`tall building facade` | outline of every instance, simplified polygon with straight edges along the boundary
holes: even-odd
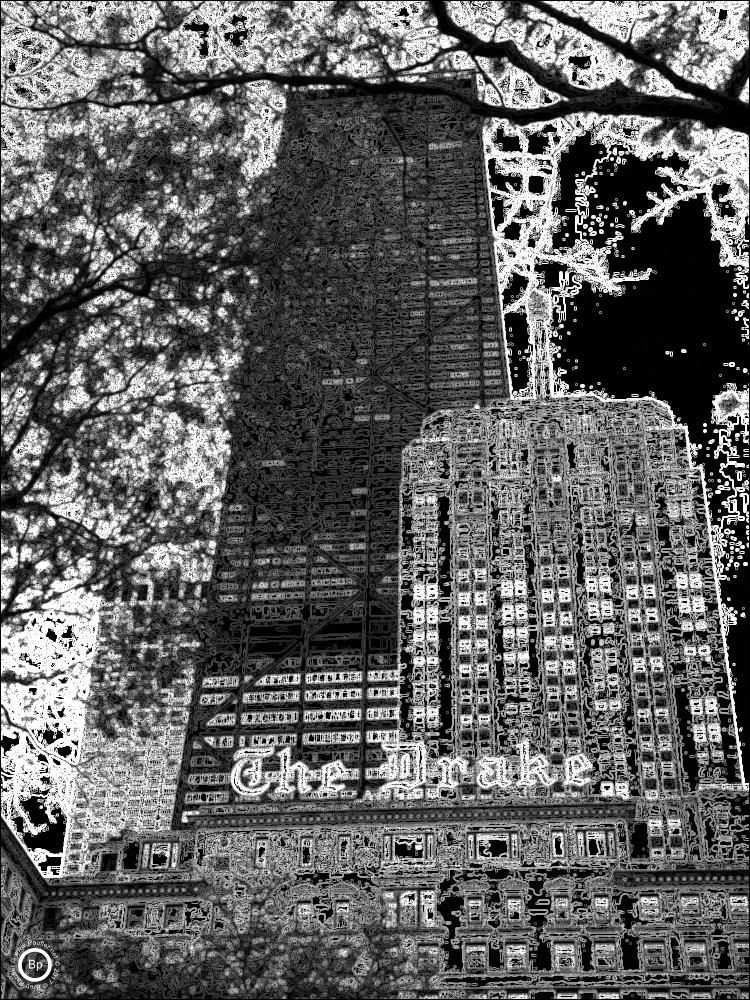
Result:
[[[244,746],[285,745],[314,767],[335,757],[347,763],[346,795],[357,796],[376,781],[382,743],[398,727],[398,499],[402,448],[417,434],[423,417],[437,408],[486,402],[509,395],[509,377],[491,234],[492,230],[481,124],[457,101],[431,96],[372,97],[322,91],[290,96],[269,208],[268,243],[276,256],[261,276],[235,425],[206,632],[206,651],[193,706],[178,820],[227,812],[237,801],[227,779],[233,753]],[[457,91],[476,92],[473,77],[454,79]]]
[[[686,830],[694,825],[685,811],[686,797],[744,783],[701,469],[691,466],[685,427],[677,426],[667,405],[650,399],[611,400],[575,395],[511,401],[483,409],[437,413],[426,421],[421,437],[405,450],[402,495],[401,619],[403,724],[410,738],[422,740],[434,754],[505,754],[524,741],[541,749],[555,766],[567,755],[584,754],[593,764],[591,792],[606,798],[638,798],[651,810],[653,856],[684,858]],[[559,797],[563,789],[553,783],[535,790],[536,797]]]

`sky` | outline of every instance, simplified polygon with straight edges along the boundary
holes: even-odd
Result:
[[[556,237],[560,246],[570,245],[580,214],[566,211],[574,204],[577,177],[589,191],[589,219],[606,233],[608,224],[622,225],[623,237],[611,262],[612,270],[651,272],[647,281],[632,282],[622,296],[605,295],[585,285],[565,302],[564,317],[558,313],[559,366],[571,390],[592,388],[616,397],[653,395],[669,404],[678,421],[687,425],[691,442],[695,447],[694,460],[703,466],[713,525],[719,528],[728,551],[720,563],[722,599],[729,611],[729,659],[735,681],[737,709],[750,701],[750,681],[741,666],[747,664],[749,649],[747,596],[750,591],[747,540],[747,395],[744,422],[736,415],[718,424],[714,418],[714,399],[731,385],[748,392],[747,343],[743,341],[742,319],[747,320],[747,305],[730,271],[719,264],[719,244],[712,239],[710,222],[698,197],[680,204],[662,225],[649,220],[638,233],[632,234],[630,220],[650,207],[647,194],[659,186],[655,177],[656,160],[645,161],[591,143],[587,137],[578,140],[560,162],[561,184],[557,209],[563,222]],[[746,727],[743,741],[747,775],[748,752]]]

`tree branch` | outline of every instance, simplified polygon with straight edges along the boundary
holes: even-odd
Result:
[[[594,90],[583,90],[576,97],[533,108],[523,109],[503,107],[491,104],[445,85],[396,79],[391,79],[379,82],[360,79],[344,74],[306,74],[257,71],[191,81],[191,90],[155,98],[129,98],[111,101],[89,96],[45,106],[51,110],[69,106],[90,104],[110,108],[130,106],[156,106],[184,102],[227,88],[262,82],[273,83],[293,89],[328,87],[372,95],[403,94],[446,97],[464,105],[469,112],[480,117],[504,120],[520,125],[550,121],[578,113],[593,113],[601,115],[627,115],[660,119],[669,118],[700,122],[715,129],[723,127],[746,134],[750,133],[750,128],[745,105],[738,101],[733,102],[730,110],[717,108],[715,103],[711,104],[676,96],[642,94],[618,80],[607,86]],[[39,110],[31,105],[26,110]]]
[[[530,76],[542,87],[562,96],[574,99],[584,97],[589,93],[586,89],[575,86],[565,79],[557,68],[544,67],[521,52],[515,42],[509,40],[498,42],[484,40],[457,24],[450,16],[447,4],[442,0],[430,0],[429,5],[435,17],[440,31],[458,40],[467,53],[478,58],[505,59]]]
[[[736,112],[740,108],[747,112],[747,107],[732,96],[728,96],[702,84],[692,82],[673,70],[660,58],[647,54],[628,41],[624,41],[591,25],[582,18],[567,13],[553,6],[545,0],[525,0],[525,5],[541,12],[559,22],[604,45],[633,62],[657,72],[677,89],[698,99],[724,107],[727,111]]]

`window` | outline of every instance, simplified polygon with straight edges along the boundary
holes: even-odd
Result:
[[[506,946],[506,967],[507,971],[527,970],[528,966],[528,946],[525,944],[516,944],[508,943]]]
[[[471,972],[479,972],[486,971],[487,963],[486,946],[483,944],[466,944],[464,955],[464,971]]]
[[[385,891],[382,896],[385,915],[385,927],[392,928],[397,925],[398,907],[396,895],[393,891]]]
[[[351,851],[352,845],[351,836],[347,835],[339,835],[337,843],[337,854],[339,865],[349,865],[351,862]]]
[[[439,969],[441,964],[440,959],[440,948],[436,945],[419,945],[417,951],[417,967],[419,972],[427,972]]]
[[[127,912],[126,927],[131,929],[142,928],[144,924],[145,912],[145,908],[142,904],[137,906],[129,906]]]
[[[566,854],[565,843],[565,835],[563,831],[553,831],[551,841],[552,855],[552,859],[561,858],[565,858]]]
[[[689,895],[685,894],[680,896],[680,907],[682,918],[693,918],[700,917],[701,912],[700,907],[700,899],[698,895]]]
[[[389,862],[395,859],[410,861],[422,861],[434,859],[435,841],[434,834],[400,835],[386,834],[383,838],[383,851],[384,861]]]
[[[134,870],[138,868],[140,853],[140,845],[136,842],[127,845],[124,852],[123,859],[123,870]]]
[[[707,967],[707,948],[705,942],[689,942],[685,944],[686,966],[688,970],[705,970]]]
[[[334,917],[334,924],[337,929],[347,929],[350,925],[350,900],[340,900],[335,902]]]
[[[556,971],[564,971],[571,970],[576,968],[576,959],[575,944],[571,942],[554,942],[552,950],[553,954],[553,966]]]
[[[112,852],[106,852],[101,855],[100,871],[115,871],[117,868],[117,854]]]
[[[397,893],[391,890],[386,890],[382,895],[384,909],[385,923],[386,927],[394,927],[398,925],[413,927],[418,926],[431,927],[435,926],[437,917],[437,895],[435,890],[416,890]]]
[[[560,895],[558,894],[553,896],[553,911],[555,919],[561,921],[565,921],[570,919],[570,898],[566,895]]]
[[[511,921],[520,921],[523,916],[523,901],[521,895],[509,895],[507,898],[507,918]]]
[[[399,902],[399,923],[403,926],[413,927],[417,925],[417,891],[408,891],[400,893]]]
[[[393,838],[393,853],[395,858],[415,860],[420,860],[424,858],[425,854],[425,839],[424,835],[417,835],[415,836],[397,836]]]
[[[599,920],[604,920],[609,919],[610,913],[610,898],[606,895],[594,895],[593,900],[593,909],[595,918]]]
[[[518,859],[518,834],[510,831],[500,831],[490,834],[476,834],[475,839],[475,858],[491,861],[512,860]],[[473,845],[470,844],[470,858]]]
[[[643,944],[643,964],[645,970],[662,970],[666,968],[666,951],[665,942],[661,941],[645,941]]]
[[[306,868],[311,867],[313,863],[313,836],[302,836],[300,839],[300,866]]]
[[[152,844],[150,855],[149,867],[153,869],[165,869],[169,867],[171,845],[167,843]]]
[[[313,906],[311,902],[297,902],[296,913],[296,921],[299,928],[304,929],[308,929],[311,927],[313,918]]]
[[[257,836],[255,843],[255,867],[260,868],[265,868],[267,865],[268,838],[264,836]]]
[[[431,927],[435,925],[436,919],[436,893],[432,890],[425,890],[420,892],[420,922],[422,926]]]
[[[395,927],[399,925],[409,927],[417,927],[417,917],[422,927],[434,927],[437,917],[437,895],[434,889],[421,889],[397,894],[390,889],[383,893],[383,908],[385,912],[385,927]]]
[[[165,911],[165,930],[178,932],[183,930],[185,921],[185,909],[183,905],[177,904],[167,904]]]
[[[641,920],[648,921],[659,920],[661,916],[660,900],[658,895],[641,895],[639,901],[639,913]]]
[[[578,832],[577,836],[579,856],[591,858],[612,856],[615,853],[614,848],[614,835],[612,831],[594,830]]]
[[[466,903],[466,915],[468,923],[481,923],[483,919],[483,907],[481,898],[467,898]]]
[[[740,895],[730,894],[728,900],[728,915],[730,920],[747,922],[748,918],[748,895]]]
[[[614,942],[608,941],[599,941],[594,943],[593,948],[593,963],[595,970],[608,970],[615,969],[617,964],[616,947]]]
[[[55,930],[59,924],[61,915],[61,910],[59,907],[49,906],[45,908],[43,915],[43,923],[42,928],[44,932]]]
[[[735,942],[735,947],[737,958],[737,968],[747,970],[750,965],[750,943],[745,940]]]

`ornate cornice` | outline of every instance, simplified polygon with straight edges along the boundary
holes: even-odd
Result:
[[[714,868],[699,867],[691,865],[682,865],[673,869],[635,868],[617,868],[612,873],[614,884],[625,886],[631,885],[636,886],[651,884],[669,884],[688,885],[696,883],[731,884],[746,885],[750,884],[750,877],[746,868],[726,866],[718,866]]]
[[[345,825],[392,826],[456,823],[492,823],[556,821],[563,822],[592,820],[598,822],[634,819],[636,815],[636,802],[595,801],[564,802],[453,803],[402,803],[382,805],[366,805],[335,802],[316,804],[290,802],[277,805],[260,804],[244,813],[238,810],[226,815],[200,816],[189,826],[197,832],[203,829],[230,829],[235,830],[320,825],[329,827]]]
[[[124,882],[76,881],[50,885],[47,898],[49,902],[60,902],[78,900],[82,898],[94,898],[99,900],[123,898],[182,897],[205,896],[209,886],[204,880],[177,880],[172,878],[162,881],[150,881]]]

